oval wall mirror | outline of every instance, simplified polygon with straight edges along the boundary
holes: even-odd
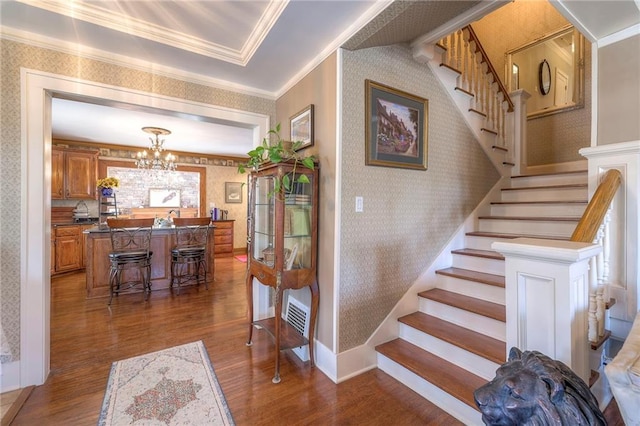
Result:
[[[546,95],[549,93],[551,85],[551,72],[549,64],[545,58],[539,65],[539,88],[542,95]]]

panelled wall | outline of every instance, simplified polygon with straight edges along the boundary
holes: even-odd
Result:
[[[22,237],[20,223],[22,214],[21,175],[22,159],[21,108],[20,67],[38,70],[161,95],[267,115],[273,122],[275,115],[275,104],[274,100],[239,93],[157,75],[145,71],[78,57],[72,54],[57,52],[8,40],[3,38],[0,42],[0,87],[2,95],[0,102],[0,218],[0,240],[2,251],[0,258],[0,318],[5,335],[7,351],[2,357],[2,363],[20,360],[20,252]],[[39,215],[44,212],[32,212]]]

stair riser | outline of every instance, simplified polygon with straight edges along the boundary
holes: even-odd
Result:
[[[499,275],[504,275],[505,269],[504,260],[499,260],[467,255],[455,254],[454,252],[453,257],[453,266],[459,268],[482,272]]]
[[[419,311],[473,331],[493,338],[501,341],[506,342],[506,323],[462,309],[452,306],[440,303],[429,299],[419,298]]]
[[[465,247],[480,250],[493,250],[491,246],[493,242],[499,241],[502,242],[506,242],[513,241],[513,239],[494,238],[490,237],[472,236],[465,236]]]
[[[570,188],[550,189],[544,188],[538,189],[516,190],[505,190],[501,191],[501,201],[505,202],[526,201],[587,201],[588,197],[586,186],[585,188]]]
[[[422,332],[405,324],[400,323],[400,332],[399,337],[415,345],[468,371],[489,381],[494,378],[495,372],[500,365],[490,361],[482,357],[467,351],[455,345],[428,334]]]
[[[381,354],[377,354],[377,363],[379,368],[431,402],[466,425],[482,425],[481,413],[472,407],[459,400],[418,376],[392,360]]]
[[[546,222],[542,221],[520,220],[484,219],[479,219],[479,231],[518,234],[529,234],[545,236],[566,237],[570,237],[577,225],[578,221]]]
[[[487,301],[504,305],[505,303],[505,293],[504,288],[456,278],[448,276],[438,275],[437,283],[437,287],[445,290],[468,296]]]
[[[512,204],[508,205],[498,204],[491,205],[491,216],[497,216],[520,217],[580,217],[584,212],[587,204]]]
[[[577,173],[553,175],[531,176],[511,179],[511,188],[533,187],[551,185],[580,184],[586,184],[588,180],[587,173]]]

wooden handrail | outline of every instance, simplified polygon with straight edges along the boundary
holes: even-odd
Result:
[[[489,71],[493,76],[494,80],[498,85],[498,90],[503,93],[505,101],[508,103],[508,112],[513,112],[514,108],[514,105],[506,89],[494,68],[488,56],[482,46],[477,36],[469,24],[466,28],[469,32],[469,41],[474,41],[476,48],[476,53],[480,53],[482,59],[487,65]]]
[[[620,185],[622,180],[620,171],[616,169],[611,169],[605,175],[595,192],[571,237],[571,241],[592,243],[593,242],[602,223],[609,207]]]

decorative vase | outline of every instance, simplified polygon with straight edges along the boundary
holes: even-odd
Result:
[[[111,197],[113,194],[113,188],[101,188],[101,192],[102,196],[107,197]]]

